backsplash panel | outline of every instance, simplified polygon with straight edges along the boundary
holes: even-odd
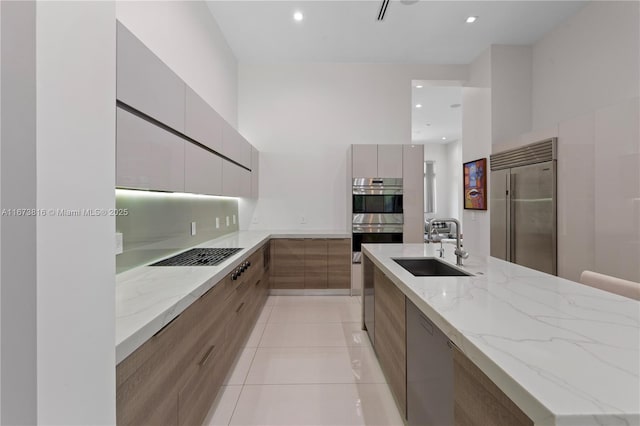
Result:
[[[190,194],[158,193],[140,191],[116,190],[116,209],[126,209],[128,214],[116,216],[116,232],[123,233],[123,253],[116,256],[116,274],[204,242],[238,230],[238,200],[234,198],[203,196]],[[196,222],[196,236],[190,236],[191,222]],[[216,230],[215,223],[217,216],[221,226]],[[229,216],[229,226],[226,226],[226,216]],[[236,218],[236,224],[232,223],[234,214]]]

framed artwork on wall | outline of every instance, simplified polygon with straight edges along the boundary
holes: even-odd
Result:
[[[464,189],[463,194],[464,198],[463,201],[464,209],[479,210],[487,210],[487,189],[486,185],[487,179],[486,158],[475,160],[463,164],[463,181]]]

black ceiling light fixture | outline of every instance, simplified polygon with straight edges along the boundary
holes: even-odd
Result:
[[[379,13],[377,19],[379,21],[383,21],[387,10],[390,0],[382,0],[382,2]]]

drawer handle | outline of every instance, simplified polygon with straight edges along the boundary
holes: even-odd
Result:
[[[203,367],[209,359],[215,347],[215,345],[212,345],[199,363],[199,367]]]
[[[429,334],[433,335],[434,331],[433,328],[433,324],[432,324],[427,320],[423,317],[420,317],[420,324]]]
[[[241,311],[245,304],[245,302],[242,302],[236,310],[235,312],[238,313]]]
[[[164,333],[168,327],[170,325],[179,318],[180,315],[179,315],[174,318],[168,323],[166,324],[159,330],[152,336],[154,337],[158,337]]]
[[[261,280],[258,280],[255,285],[256,286],[258,286],[260,284]]]

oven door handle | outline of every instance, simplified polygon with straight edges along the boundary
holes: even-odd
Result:
[[[395,188],[373,187],[353,187],[352,195],[403,195],[403,188]]]
[[[378,233],[403,233],[403,225],[399,225],[391,224],[393,225],[385,224],[378,225],[353,225],[352,232],[357,234]]]

